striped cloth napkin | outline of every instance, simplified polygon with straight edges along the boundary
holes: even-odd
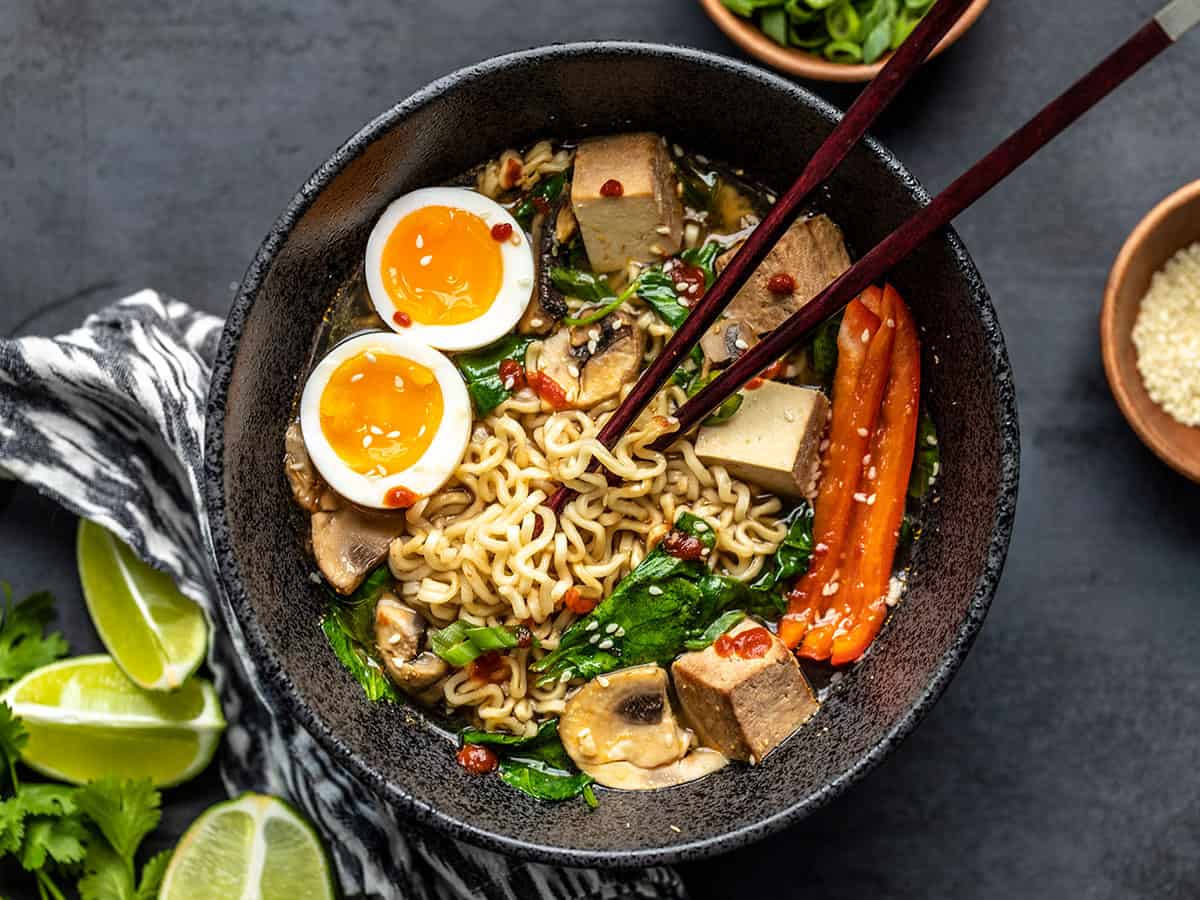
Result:
[[[205,398],[223,321],[147,289],[89,317],[80,328],[55,338],[27,337],[0,341],[0,469],[44,493],[74,513],[100,523],[127,542],[145,560],[173,575],[183,592],[204,606],[215,628],[208,661],[229,721],[220,759],[222,779],[230,795],[251,789],[285,797],[317,826],[329,847],[344,896],[441,900],[683,900],[686,895],[678,874],[666,868],[631,871],[568,869],[518,861],[404,823],[400,814],[337,766],[297,723],[276,715],[264,698],[254,660],[246,653],[237,622],[218,588],[201,493]]]

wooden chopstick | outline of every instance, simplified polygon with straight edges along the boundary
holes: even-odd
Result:
[[[611,449],[663,386],[798,216],[812,192],[828,178],[879,115],[886,108],[970,4],[971,0],[938,0],[922,21],[855,101],[809,161],[800,176],[771,209],[650,365],[598,434],[598,440]],[[561,485],[546,503],[558,515],[574,492]]]
[[[815,327],[849,303],[936,232],[991,189],[1116,88],[1200,22],[1200,0],[1175,0],[1103,61],[957,179],[925,207],[902,224],[821,293],[733,363],[674,414],[679,421],[678,430],[662,437],[652,446],[663,450],[713,412],[723,401],[801,341]]]

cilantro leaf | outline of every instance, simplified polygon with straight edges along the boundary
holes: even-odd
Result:
[[[149,778],[122,781],[110,776],[92,782],[79,790],[76,796],[77,806],[97,827],[114,850],[131,868],[134,855],[143,838],[157,827],[161,817],[161,797]]]
[[[86,851],[85,842],[88,837],[88,831],[78,816],[53,817],[49,816],[37,816],[27,822],[20,863],[28,871],[40,870],[49,859],[64,865],[78,863],[84,859]]]
[[[156,900],[165,872],[173,854],[173,848],[162,851],[149,859],[142,868],[142,873],[137,889],[136,900]]]
[[[25,811],[17,798],[13,797],[0,802],[0,856],[18,853],[21,847],[24,835],[25,825]]]
[[[35,593],[13,606],[9,587],[5,586],[5,599],[3,612],[0,616],[0,688],[34,670],[50,663],[67,654],[69,646],[59,631],[44,635],[45,627],[54,619],[53,596],[47,592]]]
[[[131,870],[112,848],[103,841],[91,841],[84,862],[85,876],[77,883],[81,900],[134,900],[136,895],[132,880]]]
[[[11,707],[6,702],[0,702],[0,753],[7,765],[8,771],[13,789],[17,789],[18,783],[16,772],[16,763],[20,756],[21,750],[28,740],[28,734],[21,720],[14,715]]]

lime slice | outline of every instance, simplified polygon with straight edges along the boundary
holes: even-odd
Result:
[[[213,756],[225,724],[215,690],[207,680],[195,678],[174,694],[146,692],[132,684],[109,656],[97,655],[67,659],[31,672],[9,688],[2,698],[24,722],[30,738],[21,753],[22,762],[51,777],[79,784],[108,774],[121,778],[151,778],[156,786],[170,786],[190,779],[203,770]]]
[[[282,800],[249,792],[236,799],[212,807],[200,816],[182,837],[170,861],[160,889],[159,900],[208,900],[214,896],[244,900],[332,900],[335,896],[330,869],[322,844],[310,825]]]
[[[77,564],[89,612],[103,643],[128,677],[145,690],[173,690],[179,688],[204,660],[209,627],[200,606],[179,592],[170,576],[138,560],[131,548],[102,526],[81,519],[77,536]]]

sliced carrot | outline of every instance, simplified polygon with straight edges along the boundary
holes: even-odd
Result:
[[[886,375],[887,361],[883,357],[884,347],[874,340],[880,333],[880,319],[866,307],[865,300],[878,301],[879,289],[871,288],[847,307],[838,336],[839,355],[833,390],[833,412],[827,447],[822,459],[823,471],[814,510],[815,548],[808,572],[797,581],[789,595],[789,608],[780,625],[780,636],[790,648],[798,645],[814,621],[828,605],[828,596],[824,592],[834,577],[841,555],[841,547],[849,525],[852,497],[860,475],[867,438],[862,435],[872,428],[874,414],[866,418],[865,406],[857,401],[861,376],[870,368],[872,380],[880,380],[879,369]],[[886,353],[890,355],[891,335],[886,335]]]
[[[846,609],[833,637],[830,660],[835,666],[857,661],[877,634],[887,613],[886,599],[904,513],[918,425],[920,390],[920,347],[915,323],[901,296],[890,285],[885,289],[884,306],[891,309],[882,315],[886,327],[894,321],[895,340],[890,377],[871,444],[871,462],[859,488],[871,502],[856,507],[847,544],[846,565],[853,573]],[[872,467],[876,477],[870,478]]]
[[[838,565],[823,593],[828,593],[825,606],[839,612],[839,618],[812,628],[805,636],[798,652],[804,657],[820,660],[829,658],[838,624],[853,612],[855,571],[853,563],[856,536],[853,523],[865,501],[862,484],[864,470],[870,466],[866,459],[889,379],[896,329],[887,327],[885,322],[892,318],[892,300],[886,295],[864,297],[864,305],[873,306],[881,326],[872,337],[854,392],[850,397],[851,433],[841,452],[850,457],[845,464],[852,472],[839,496],[839,511],[845,518],[846,524],[838,549]],[[839,397],[835,396],[835,415]]]

